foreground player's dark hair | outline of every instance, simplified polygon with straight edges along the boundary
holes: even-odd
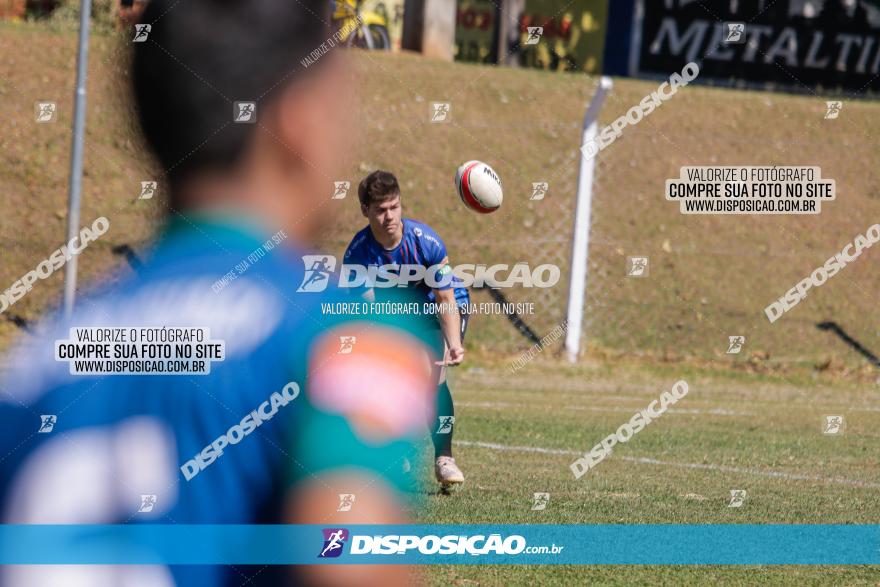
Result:
[[[261,111],[288,84],[309,72],[301,63],[302,59],[321,46],[330,35],[330,3],[324,0],[151,0],[139,21],[153,26],[145,42],[134,43],[132,83],[140,124],[146,139],[167,174],[172,187],[172,206],[174,202],[174,187],[198,170],[229,168],[239,160],[257,124],[233,123],[234,102],[256,102],[257,122]]]
[[[378,202],[389,199],[399,195],[400,191],[397,178],[391,172],[380,170],[376,170],[363,179],[359,185],[358,193],[360,204],[367,206],[374,202]]]

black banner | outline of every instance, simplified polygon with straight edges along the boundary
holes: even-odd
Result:
[[[667,75],[680,70],[687,62],[696,61],[700,66],[700,78],[785,86],[806,91],[846,91],[856,94],[880,92],[880,0],[729,0],[706,2],[699,0],[640,0],[643,19],[638,29],[637,58],[634,75]]]

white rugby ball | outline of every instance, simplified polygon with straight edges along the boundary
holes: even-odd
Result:
[[[458,168],[456,175],[456,187],[462,200],[466,206],[479,213],[486,214],[493,212],[501,206],[503,199],[502,181],[491,167],[481,161],[473,160],[467,162]]]

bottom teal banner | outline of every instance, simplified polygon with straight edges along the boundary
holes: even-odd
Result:
[[[345,564],[495,564],[665,565],[880,565],[880,525],[388,525],[310,526],[280,525],[180,525],[136,524],[124,525],[0,525],[0,564],[193,564],[200,565]]]

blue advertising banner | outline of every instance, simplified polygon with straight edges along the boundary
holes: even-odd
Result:
[[[595,565],[880,565],[880,525],[400,525],[396,526],[356,525],[341,527],[277,525],[142,525],[0,525],[0,564],[141,564],[250,565],[338,563],[343,564],[562,564]]]

